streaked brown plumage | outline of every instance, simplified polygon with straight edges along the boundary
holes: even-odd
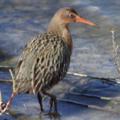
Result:
[[[64,42],[61,37],[56,34],[52,32],[47,32],[49,33],[46,33],[39,35],[27,45],[22,54],[20,58],[20,63],[19,61],[18,65],[15,70],[15,88],[15,92],[19,93],[24,92],[28,92],[28,91],[32,92],[37,93],[41,91],[41,89],[47,90],[50,88],[65,76],[66,73],[70,62],[70,57],[71,53],[67,46]]]
[[[42,98],[41,94],[47,95],[47,96],[51,97],[50,104],[50,112],[51,112],[53,108],[53,112],[57,112],[56,99],[56,97],[48,92],[49,89],[63,79],[69,67],[71,52],[72,54],[72,40],[70,32],[68,26],[69,23],[74,22],[80,22],[94,26],[95,24],[91,22],[80,17],[74,9],[67,7],[69,8],[63,8],[57,11],[57,12],[52,19],[48,27],[48,29],[46,33],[41,34],[36,37],[29,43],[27,45],[23,51],[23,52],[15,69],[15,70],[13,89],[14,87],[12,96],[7,104],[5,109],[4,110],[8,108],[14,96],[22,92],[32,92],[35,94],[37,94],[41,109],[42,111],[43,109],[42,102]]]

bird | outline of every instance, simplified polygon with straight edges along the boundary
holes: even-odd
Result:
[[[96,24],[82,17],[78,14],[74,8],[68,7],[63,7],[65,8],[60,8],[54,15],[51,20],[46,31],[46,32],[39,34],[26,44],[26,45],[18,60],[18,62],[15,68],[14,72],[12,72],[13,86],[13,91],[10,98],[6,104],[6,108],[5,106],[2,112],[3,112],[7,111],[11,104],[12,104],[13,98],[17,95],[21,93],[32,93],[36,95],[38,95],[37,96],[41,111],[44,111],[43,105],[42,103],[43,99],[43,95],[50,97],[50,108],[49,112],[57,113],[58,112],[57,107],[57,101],[56,96],[48,92],[54,86],[59,83],[59,81],[63,80],[69,68],[70,63],[70,59],[72,54],[73,45],[72,38],[69,27],[70,22],[71,23],[82,23],[87,24],[91,26],[95,26]]]

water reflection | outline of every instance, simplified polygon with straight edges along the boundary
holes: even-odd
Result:
[[[17,120],[61,120],[60,116],[56,117],[58,116],[49,116],[41,114],[36,117],[37,116],[32,116],[32,117],[25,115],[20,114],[13,117]]]

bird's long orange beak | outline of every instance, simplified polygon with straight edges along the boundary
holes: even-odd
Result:
[[[76,16],[76,22],[80,22],[86,24],[93,26],[97,25],[96,24],[86,19],[79,16]]]

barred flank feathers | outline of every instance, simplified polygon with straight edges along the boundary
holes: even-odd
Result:
[[[25,92],[29,92],[35,94],[41,91],[41,89],[45,89],[47,90],[49,89],[56,84],[61,80],[62,80],[66,73],[69,66],[71,53],[64,41],[62,37],[61,37],[55,33],[51,32],[47,32],[49,33],[44,33],[36,37],[29,43],[28,43],[21,56],[17,66],[15,70],[15,75],[14,77],[11,70],[11,75],[14,83],[13,86],[13,91],[15,91],[15,93],[17,89],[17,93]]]

